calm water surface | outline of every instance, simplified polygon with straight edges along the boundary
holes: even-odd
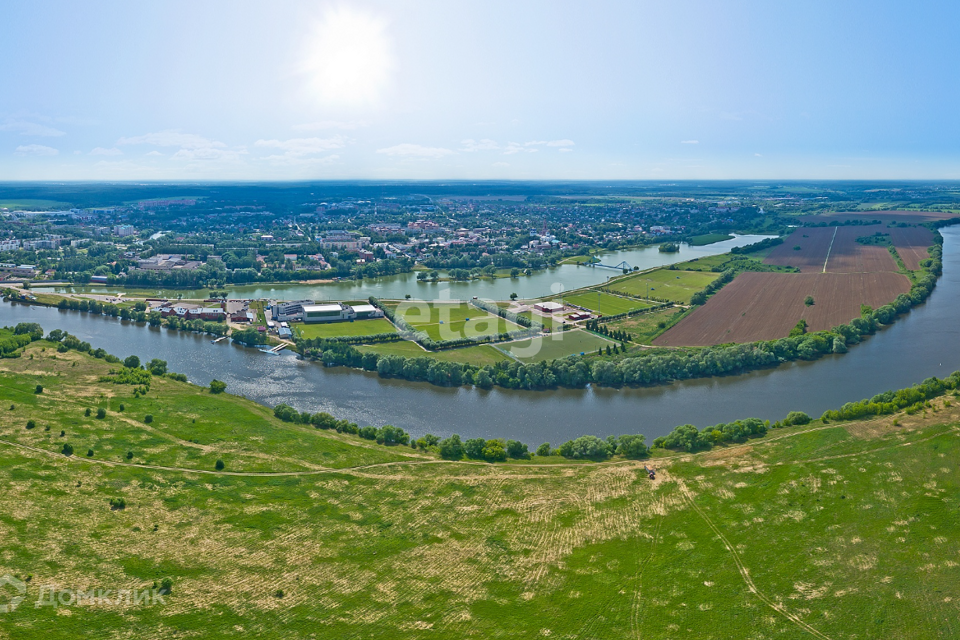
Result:
[[[168,361],[171,370],[186,373],[191,381],[206,385],[213,377],[228,382],[228,391],[270,406],[283,402],[311,412],[324,411],[363,424],[395,424],[417,435],[430,432],[441,436],[456,432],[465,437],[514,437],[534,446],[546,440],[555,444],[583,434],[645,433],[650,440],[685,422],[702,426],[749,416],[775,420],[796,409],[818,416],[825,410],[890,389],[904,388],[933,375],[943,377],[960,367],[960,325],[956,320],[960,289],[960,227],[944,229],[944,274],[929,301],[843,356],[831,356],[812,363],[796,363],[744,375],[683,382],[652,388],[557,390],[539,392],[435,387],[428,384],[379,379],[376,375],[344,369],[331,369],[299,360],[292,354],[273,356],[225,342],[211,344],[209,338],[143,326],[89,314],[13,304],[0,304],[0,324],[10,325],[23,321],[38,321],[46,331],[59,327],[122,358],[135,353],[143,360],[158,357]]]

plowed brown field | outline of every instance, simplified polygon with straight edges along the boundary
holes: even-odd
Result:
[[[919,269],[919,261],[928,257],[927,248],[932,244],[933,234],[925,227],[891,228],[884,225],[798,228],[780,245],[773,250],[764,262],[768,264],[795,266],[803,273],[823,272],[826,265],[826,272],[842,273],[897,272],[898,268],[895,261],[884,246],[863,245],[855,241],[859,237],[869,236],[879,232],[889,236],[908,269],[914,270]],[[801,246],[797,251],[794,246]]]
[[[691,315],[652,342],[659,346],[704,346],[733,342],[740,343],[784,338],[801,318],[806,319],[810,331],[825,330],[859,317],[861,303],[876,307],[891,302],[897,295],[910,291],[910,281],[904,275],[888,272],[866,273],[812,273],[790,274],[748,272],[740,275]],[[804,305],[806,295],[814,296],[814,306]]]
[[[929,257],[928,248],[933,244],[933,233],[925,227],[910,227],[908,228],[891,228],[884,231],[890,234],[891,239],[906,267],[911,270],[916,270],[920,268],[919,261]]]
[[[796,219],[800,222],[807,223],[829,222],[835,220],[839,222],[850,220],[879,220],[885,224],[892,222],[899,222],[916,223],[957,217],[956,213],[922,211],[869,211],[865,212],[843,212],[801,216]]]

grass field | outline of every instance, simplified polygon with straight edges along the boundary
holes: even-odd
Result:
[[[491,335],[522,329],[519,326],[477,308],[467,303],[452,303],[414,301],[395,304],[396,313],[416,329],[427,333],[430,338],[436,341]]]
[[[720,275],[716,273],[697,272],[665,269],[658,269],[650,272],[619,280],[611,285],[612,289],[641,297],[646,296],[648,291],[651,298],[662,299],[685,304],[690,302],[691,296],[704,288]]]
[[[549,336],[538,336],[533,338],[502,344],[501,348],[508,351],[520,360],[526,362],[535,362],[565,357],[571,355],[578,355],[582,352],[587,354],[594,353],[600,348],[604,348],[609,345],[617,344],[601,337],[585,331],[578,329],[555,333]]]
[[[732,254],[719,254],[717,255],[695,258],[689,261],[678,263],[674,265],[678,270],[693,271],[701,271],[710,272],[713,268],[721,265],[730,260]],[[755,254],[750,254],[751,258]]]
[[[682,309],[669,308],[641,314],[606,323],[606,326],[612,330],[622,330],[632,334],[634,342],[641,344],[650,344],[656,338],[676,323],[689,312]]]
[[[553,329],[561,324],[561,321],[553,316],[545,316],[538,314],[534,315],[532,312],[527,311],[517,315],[528,318],[541,324],[546,328]]]
[[[383,318],[377,318],[350,322],[344,322],[309,324],[301,323],[291,325],[296,335],[305,338],[324,338],[342,336],[364,336],[385,333],[392,333],[396,331],[393,325],[387,320]]]
[[[624,313],[636,309],[650,308],[651,304],[598,291],[585,291],[585,292],[564,296],[563,301],[567,303],[583,307],[601,315],[614,315]]]
[[[415,343],[408,341],[399,341],[356,347],[362,351],[375,352],[382,355],[400,355],[406,357],[427,357],[438,360],[459,362],[481,366],[495,364],[500,361],[509,360],[509,357],[490,345],[478,345],[432,352],[426,351]]]
[[[956,638],[960,629],[960,520],[955,516],[960,492],[958,406],[937,398],[924,413],[859,422],[780,429],[763,438],[699,454],[660,453],[650,464],[658,468],[657,481],[648,481],[641,462],[570,463],[552,458],[500,465],[440,462],[432,456],[278,422],[264,407],[167,380],[155,380],[147,399],[133,399],[128,387],[95,382],[108,366],[76,353],[58,354],[38,343],[20,360],[0,360],[0,573],[27,578],[22,606],[3,615],[2,637],[19,639],[128,638],[586,638],[752,638],[852,640],[856,638]],[[169,576],[173,590],[154,606],[114,602],[33,607],[45,585],[78,591],[144,589]],[[127,417],[147,406],[159,417],[150,427]],[[100,404],[111,407],[105,420],[83,417],[83,408]],[[69,458],[57,453],[66,439],[78,452]],[[112,512],[108,500],[123,496],[127,508]],[[212,469],[218,455],[228,464],[223,473]],[[147,460],[170,463],[167,468],[146,467]],[[22,425],[33,417],[39,426],[27,432]],[[37,397],[32,386],[42,381],[46,391]]]
[[[689,244],[693,246],[703,246],[732,239],[735,237],[728,234],[716,233],[711,233],[691,237],[689,240]]]

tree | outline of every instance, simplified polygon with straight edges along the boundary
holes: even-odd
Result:
[[[222,459],[218,459],[215,464],[215,469],[218,471],[222,471],[225,467],[225,465]]]
[[[35,394],[42,394],[43,390],[43,386],[41,385],[36,385],[35,390]]]
[[[644,457],[648,454],[648,450],[645,444],[645,436],[641,434],[635,435],[623,435],[618,438],[618,443],[616,449],[616,453],[628,458],[637,459]]]
[[[224,382],[215,379],[210,382],[210,392],[213,394],[218,394],[224,392],[227,386],[225,382]]]
[[[549,443],[543,443],[537,448],[536,453],[537,456],[547,456],[551,455],[551,448]]]
[[[608,458],[612,453],[608,444],[596,436],[586,435],[567,442],[557,448],[557,453],[562,456],[578,459],[583,458]]]
[[[126,358],[123,362],[124,367],[134,369],[140,367],[140,359],[135,355],[131,355]]]
[[[167,371],[167,361],[155,358],[146,365],[147,370],[149,370],[151,374],[156,376],[160,376],[164,375]]]
[[[463,444],[459,435],[455,434],[450,437],[443,440],[439,443],[441,457],[450,460],[459,460],[463,458],[465,451]]]
[[[510,294],[510,298],[513,302],[514,301],[518,298],[518,294],[516,293],[512,293]]]
[[[154,417],[150,414],[146,414],[144,418],[144,423],[148,424],[152,423]]]
[[[464,451],[469,458],[478,459],[484,458],[483,451],[486,446],[486,440],[481,438],[468,439],[464,444]]]
[[[97,409],[96,417],[99,419],[103,419],[106,417],[106,413],[105,408],[101,407]]]
[[[811,422],[812,418],[804,412],[800,411],[791,411],[787,416],[782,423],[784,426],[805,425]]]
[[[805,305],[810,306],[814,305],[815,303],[814,299],[812,295],[809,295],[805,297],[804,302]]]
[[[132,459],[134,454],[133,453],[132,451],[128,451],[126,455],[126,457],[128,460]]]
[[[119,510],[124,510],[126,506],[125,499],[122,497],[118,498],[113,498],[109,500],[110,509],[114,511]]]
[[[509,457],[517,459],[528,459],[530,456],[527,445],[515,440],[508,440],[506,443],[506,452]]]
[[[74,451],[73,446],[68,443],[64,443],[63,447],[62,448],[62,454],[69,457],[73,455]]]
[[[506,449],[503,440],[487,440],[482,452],[483,459],[484,459],[490,462],[498,462],[505,461],[507,457]]]
[[[26,424],[26,429],[30,430],[35,428],[36,424],[34,420],[28,420]]]

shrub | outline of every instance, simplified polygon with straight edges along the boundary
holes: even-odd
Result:
[[[60,435],[60,437],[64,437],[65,435],[65,430],[61,430]]]
[[[224,382],[215,379],[210,382],[210,392],[213,394],[218,394],[224,392],[227,386],[225,382]]]
[[[91,416],[91,407],[90,409],[89,407],[85,409],[85,411],[84,415],[87,417]]]
[[[101,407],[97,409],[96,417],[99,419],[104,419],[106,416],[106,412],[104,408]]]
[[[62,454],[66,456],[72,456],[74,452],[73,446],[68,443],[64,443],[63,447],[62,448]]]
[[[463,444],[459,435],[455,434],[450,437],[443,440],[439,444],[440,454],[444,459],[453,460],[459,460],[463,458],[465,451]]]
[[[158,593],[162,595],[166,595],[171,593],[172,591],[173,582],[171,578],[167,577],[161,581],[160,586]]]
[[[517,459],[530,459],[530,454],[527,445],[515,440],[508,440],[506,443],[506,452],[509,457]]]
[[[126,506],[125,499],[122,497],[118,498],[113,498],[109,500],[110,509],[114,511],[120,510],[124,510]]]
[[[28,420],[26,424],[26,429],[31,430],[29,429],[33,429],[37,426],[34,420]]]
[[[88,457],[92,457],[94,456],[94,452],[92,449],[88,449],[87,456]]]
[[[124,367],[132,369],[136,369],[140,367],[140,359],[135,355],[131,355],[124,359],[123,363]]]
[[[219,471],[223,470],[225,467],[223,460],[219,459],[218,459],[215,464],[215,469]]]
[[[133,453],[132,451],[128,451],[126,455],[126,457],[128,460],[132,459],[134,454]]]
[[[537,448],[536,453],[537,456],[551,456],[551,448],[549,443],[543,443]]]
[[[144,418],[144,423],[148,424],[152,423],[154,417],[150,414],[146,414]]]
[[[15,410],[15,405],[13,404],[11,404],[9,410]]]
[[[812,418],[804,412],[798,411],[794,411],[789,413],[782,423],[784,426],[801,425],[805,425],[811,422]]]
[[[119,406],[119,411],[122,412],[125,410],[125,406],[122,402]]]
[[[42,394],[43,390],[43,386],[38,384],[35,388],[35,394]]]

